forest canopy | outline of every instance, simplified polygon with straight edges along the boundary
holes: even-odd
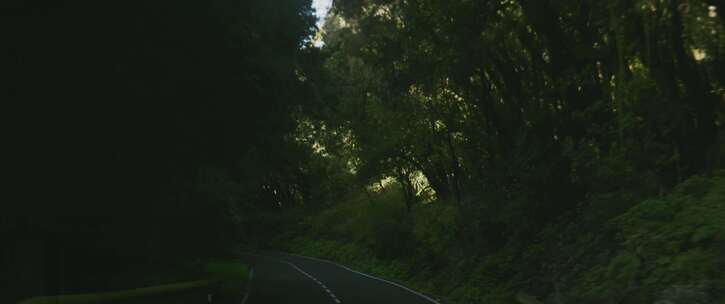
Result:
[[[15,276],[32,268],[45,273],[45,284],[28,279],[0,282],[17,287],[15,296],[113,287],[101,279],[127,266],[181,265],[193,260],[255,248],[274,248],[342,261],[461,303],[477,301],[511,302],[530,294],[551,303],[586,302],[723,301],[725,243],[723,169],[725,150],[725,4],[712,0],[639,0],[633,1],[515,0],[492,1],[376,0],[335,1],[320,29],[310,0],[216,0],[203,2],[139,1],[112,3],[93,1],[14,1],[1,5],[4,46],[2,81],[10,110],[12,175],[20,195],[0,217],[0,234],[10,245],[2,252]],[[61,270],[72,268],[83,270],[70,274]],[[98,267],[112,261],[116,268]]]

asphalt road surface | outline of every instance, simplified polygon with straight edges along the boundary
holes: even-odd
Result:
[[[350,304],[372,304],[376,303],[405,304],[432,304],[437,302],[430,297],[396,284],[355,271],[334,263],[310,258],[279,253],[266,253],[244,254],[243,259],[253,268],[253,274],[249,286],[248,294],[243,304],[285,304],[289,303],[302,304],[335,304],[339,303]]]

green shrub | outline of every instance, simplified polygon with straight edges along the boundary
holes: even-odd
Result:
[[[248,266],[242,263],[233,261],[210,261],[205,264],[204,269],[207,276],[211,279],[217,281],[218,291],[225,294],[233,294],[239,292],[242,285],[241,283],[248,279],[249,271]]]
[[[580,289],[574,288],[572,292],[577,297],[591,299],[602,299],[616,295],[627,298],[627,295],[636,295],[637,299],[645,298],[650,299],[666,297],[662,292],[669,290],[678,297],[695,289],[712,294],[722,294],[725,278],[725,174],[721,171],[709,177],[695,176],[678,185],[666,196],[645,200],[629,209],[623,214],[610,221],[609,225],[618,232],[623,251],[610,260],[605,267],[594,267],[584,274],[579,284]]]

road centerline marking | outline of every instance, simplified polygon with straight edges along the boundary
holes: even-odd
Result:
[[[339,299],[326,285],[310,274],[306,272],[293,263],[286,261],[279,261],[286,264],[290,266],[304,275],[316,283],[325,290],[335,303],[342,303]]]
[[[397,287],[414,294],[434,304],[441,304],[438,301],[426,295],[411,289],[398,283],[387,280],[371,275],[361,272],[354,270],[344,265],[340,264],[327,260],[311,257],[290,253],[282,253],[289,256],[297,257],[319,262],[325,263],[339,267],[348,271],[362,276],[371,279],[386,283]]]

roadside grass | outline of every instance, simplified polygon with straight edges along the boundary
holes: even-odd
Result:
[[[248,266],[240,262],[224,260],[217,260],[208,262],[204,266],[204,272],[209,279],[217,282],[218,291],[224,294],[238,293],[239,290],[243,287],[242,285],[248,278],[250,270]]]
[[[241,262],[222,260],[213,260],[198,265],[197,280],[131,289],[107,292],[34,297],[22,300],[16,304],[75,304],[98,303],[120,303],[127,304],[154,303],[167,303],[206,302],[205,295],[209,293],[214,293],[223,298],[227,298],[238,295],[249,275],[249,267]],[[189,294],[189,297],[183,296]]]
[[[301,233],[287,235],[288,239],[277,241],[280,250],[334,261],[388,280],[400,282],[417,290],[443,297],[447,303],[534,303],[536,297],[545,303],[610,303],[615,298],[620,303],[725,303],[725,171],[720,170],[706,176],[692,176],[667,192],[636,202],[617,216],[602,222],[590,220],[554,222],[540,231],[537,239],[523,244],[512,243],[494,251],[474,254],[461,248],[456,231],[450,228],[459,225],[448,204],[419,205],[413,209],[412,235],[397,232],[409,228],[404,221],[387,221],[379,219],[394,218],[395,202],[381,195],[372,196],[375,205],[362,201],[347,201],[309,218],[301,224]],[[405,254],[391,255],[385,248],[395,248],[393,242],[400,234],[416,240]],[[554,275],[562,277],[561,282],[545,279]],[[616,196],[608,197],[602,201],[616,203]]]
[[[65,295],[55,296],[37,297],[31,298],[18,302],[18,304],[74,304],[97,303],[118,302],[140,298],[193,290],[207,287],[214,282],[211,280],[200,280],[189,282],[170,284],[112,292],[87,294]]]

